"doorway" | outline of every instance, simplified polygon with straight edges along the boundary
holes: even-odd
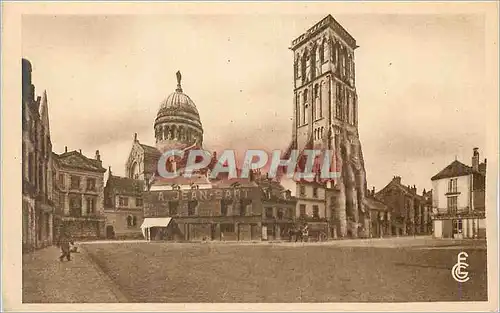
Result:
[[[461,239],[463,238],[463,223],[461,219],[456,219],[458,220],[453,220],[452,225],[453,225],[452,232],[452,238]]]
[[[114,227],[110,225],[109,224],[106,228],[106,238],[109,239],[114,239],[115,234],[114,229]]]

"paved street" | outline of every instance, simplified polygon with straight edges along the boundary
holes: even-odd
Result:
[[[451,301],[486,300],[486,253],[484,241],[457,241],[402,237],[388,239],[348,240],[319,243],[260,243],[256,244],[222,243],[197,244],[193,243],[101,242],[84,244],[86,252],[74,255],[73,261],[61,263],[57,260],[58,250],[50,247],[24,259],[24,302],[275,302],[312,302]],[[452,279],[450,271],[460,250],[469,253],[469,271],[471,279],[467,283],[460,285]]]
[[[86,253],[77,253],[72,255],[72,260],[60,262],[58,258],[60,254],[59,249],[55,247],[50,247],[30,254],[23,255],[23,303],[114,303],[124,301],[125,299],[113,283],[100,270],[89,258]]]

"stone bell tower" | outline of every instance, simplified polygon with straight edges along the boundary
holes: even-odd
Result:
[[[336,155],[336,167],[340,175],[334,185],[315,185],[315,198],[323,201],[325,217],[328,221],[331,236],[342,237],[352,237],[365,236],[368,229],[368,214],[363,207],[366,187],[366,178],[363,157],[358,132],[358,107],[355,78],[354,50],[358,47],[355,40],[330,14],[323,19],[293,41],[291,48],[294,54],[294,105],[292,145],[297,149],[327,149],[334,150]],[[301,211],[307,204],[308,194],[298,195],[300,205],[301,197],[304,201]],[[297,186],[303,191],[307,187]],[[317,192],[318,187],[321,191]]]

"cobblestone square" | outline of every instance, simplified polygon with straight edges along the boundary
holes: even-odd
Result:
[[[404,238],[400,239],[358,240],[317,244],[265,243],[252,244],[230,243],[185,244],[134,242],[85,244],[82,253],[74,255],[71,262],[58,263],[56,253],[51,260],[25,260],[24,273],[24,302],[144,302],[153,303],[228,302],[268,303],[291,302],[416,302],[439,301],[487,301],[487,279],[485,243],[480,241],[455,242],[451,241]],[[462,251],[468,252],[469,274],[471,280],[461,285],[451,277],[451,269],[456,262],[457,254]],[[40,281],[45,281],[45,291],[36,287]],[[31,264],[39,264],[38,269]]]

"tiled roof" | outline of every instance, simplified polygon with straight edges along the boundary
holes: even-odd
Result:
[[[224,179],[213,183],[215,189],[216,188],[228,188],[233,186],[236,185],[240,187],[255,187],[259,186],[256,183],[245,178],[232,178],[230,179]]]
[[[418,194],[411,189],[413,188],[401,184],[400,177],[395,177],[394,179],[390,181],[387,185],[375,194],[376,199],[382,199],[386,191],[391,190],[394,188],[396,188],[403,192],[404,194],[409,195],[418,199],[423,200],[424,198],[423,196]]]
[[[190,184],[199,185],[210,184],[210,182],[206,176],[202,175],[192,175],[192,177],[187,178],[189,177],[180,176],[173,178],[165,178],[158,176],[154,178],[152,183],[151,186],[158,186],[185,185],[192,185]]]
[[[156,148],[148,145],[142,144],[138,144],[144,149],[144,153],[147,154],[152,155],[156,155],[160,156],[161,154],[161,152]]]
[[[457,160],[455,160],[450,164],[438,173],[431,178],[432,181],[445,178],[456,177],[468,175],[474,173],[473,168],[462,163]]]
[[[69,168],[73,168],[91,171],[103,172],[103,174],[106,170],[102,165],[100,161],[93,159],[88,158],[82,154],[76,151],[69,151],[71,152],[66,152],[59,155],[53,152],[55,159],[61,166]]]
[[[138,180],[130,178],[110,175],[106,184],[106,186],[114,190],[116,194],[139,195],[143,192],[144,188],[144,183],[142,180]]]
[[[378,200],[371,196],[366,196],[364,199],[364,203],[366,207],[368,207],[369,210],[384,211],[384,212],[389,211],[389,207],[384,203]]]

